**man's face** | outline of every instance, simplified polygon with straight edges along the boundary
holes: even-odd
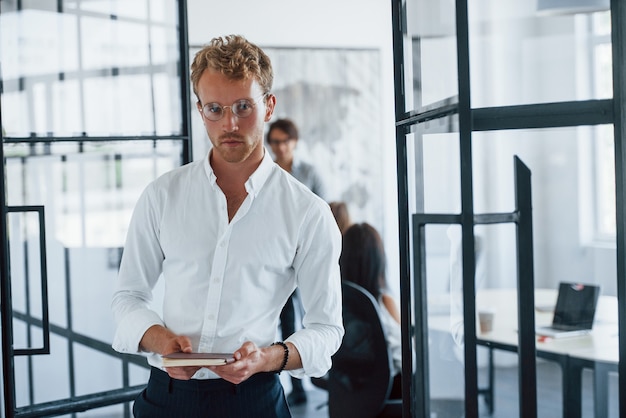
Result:
[[[297,143],[297,138],[290,138],[288,133],[278,128],[273,128],[268,134],[268,142],[271,148],[277,162],[292,163],[294,151]]]
[[[199,101],[197,105],[208,135],[213,146],[214,157],[232,163],[238,163],[247,160],[254,151],[262,153],[264,123],[271,119],[276,99],[271,95],[267,96],[266,104],[262,97],[263,92],[256,80],[232,80],[218,72],[208,69],[202,75],[199,80],[197,89]],[[253,107],[252,112],[246,117],[237,116],[232,110],[231,106],[245,98]],[[210,120],[203,115],[203,108],[210,103],[219,104],[210,108],[217,108],[222,107],[222,118],[216,121]]]

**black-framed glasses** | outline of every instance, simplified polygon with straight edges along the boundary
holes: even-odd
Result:
[[[210,102],[201,107],[201,112],[205,118],[212,121],[218,121],[224,117],[225,111],[226,108],[230,108],[232,113],[239,118],[245,118],[251,115],[258,101],[265,97],[270,93],[265,93],[253,100],[247,99],[239,99],[229,106],[223,106],[216,102]]]

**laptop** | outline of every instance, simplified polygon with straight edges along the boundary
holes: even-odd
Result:
[[[556,338],[575,336],[588,334],[592,328],[598,300],[600,292],[600,287],[596,285],[566,282],[561,282],[559,285],[558,295],[551,326],[538,327],[536,331],[538,335]]]

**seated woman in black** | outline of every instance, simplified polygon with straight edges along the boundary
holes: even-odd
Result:
[[[396,302],[390,292],[387,284],[385,272],[386,268],[386,258],[383,243],[380,235],[376,229],[367,223],[358,223],[350,226],[344,231],[342,241],[342,251],[339,261],[342,280],[356,283],[370,292],[380,305],[381,321],[386,334],[387,342],[393,362],[394,384],[391,395],[392,398],[400,398],[401,346],[400,313]]]

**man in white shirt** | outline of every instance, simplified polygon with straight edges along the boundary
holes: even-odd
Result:
[[[195,55],[191,76],[198,109],[213,146],[206,158],[171,171],[150,184],[139,199],[131,221],[112,304],[117,324],[113,346],[118,352],[145,353],[152,368],[148,386],[134,403],[135,417],[289,417],[290,413],[276,373],[287,369],[292,376],[323,376],[330,367],[332,356],[339,347],[343,335],[339,267],[341,237],[328,204],[275,164],[263,146],[264,124],[270,120],[277,100],[271,92],[273,77],[270,60],[261,49],[238,35],[215,39]],[[233,352],[234,363],[206,367],[161,367],[161,356],[174,352]],[[304,311],[303,328],[279,342],[274,342],[281,309],[296,287],[300,290]],[[166,283],[162,317],[151,309],[152,290],[159,279]]]

